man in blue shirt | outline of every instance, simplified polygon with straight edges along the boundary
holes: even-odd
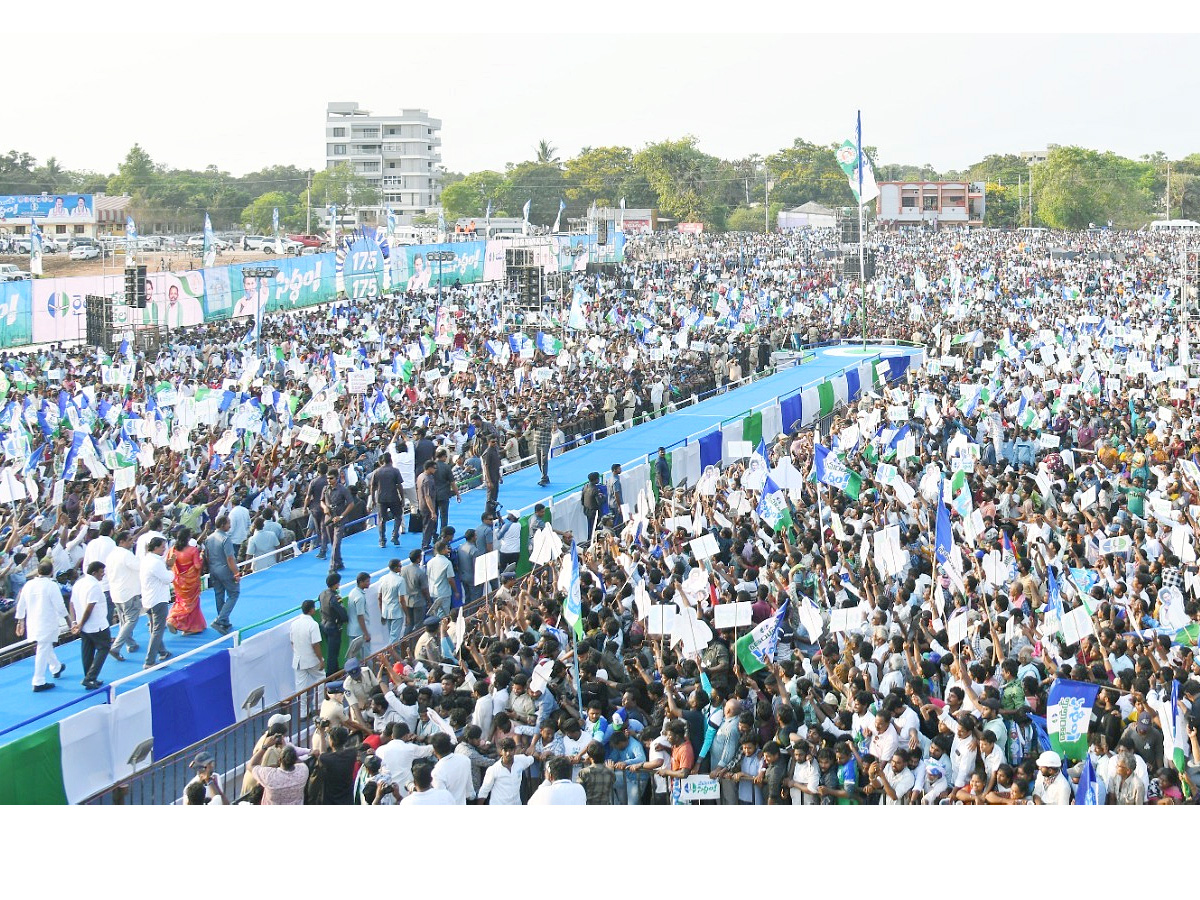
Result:
[[[627,726],[613,731],[610,738],[606,760],[617,773],[616,794],[619,799],[623,798],[626,805],[639,805],[642,792],[649,776],[643,772],[630,772],[630,768],[639,768],[647,759],[643,744],[630,732],[640,732],[642,727],[638,720],[630,720]]]

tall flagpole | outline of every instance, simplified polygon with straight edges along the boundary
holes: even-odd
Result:
[[[862,293],[860,312],[862,327],[863,349],[865,353],[867,332],[866,319],[866,279],[864,261],[864,240],[862,203],[863,181],[863,157],[861,119],[861,111],[858,111],[856,132],[858,177],[858,194],[857,199],[858,209],[860,282]]]

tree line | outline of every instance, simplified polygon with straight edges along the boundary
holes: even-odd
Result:
[[[852,194],[833,154],[837,144],[812,143],[801,138],[771,155],[725,160],[704,152],[694,136],[645,144],[640,150],[622,146],[587,147],[564,161],[550,140],[540,140],[530,159],[497,169],[466,173],[442,172],[442,203],[446,218],[483,217],[490,201],[494,216],[520,216],[525,201],[531,201],[530,221],[547,226],[558,216],[560,200],[566,203],[566,218],[583,216],[591,205],[615,207],[623,197],[629,209],[656,208],[662,220],[704,223],[709,229],[760,230],[764,227],[764,204],[769,198],[771,222],[778,211],[812,201],[834,208],[853,204]],[[208,212],[216,228],[270,229],[272,211],[278,207],[285,229],[303,230],[310,207],[315,217],[329,205],[369,206],[379,204],[379,190],[345,164],[326,170],[309,171],[281,164],[236,177],[212,164],[202,171],[177,169],[155,161],[136,143],[113,174],[66,169],[54,156],[40,164],[30,154],[12,150],[0,157],[0,194],[55,192],[129,194],[133,213],[143,230],[197,231]],[[1080,228],[1111,222],[1118,227],[1138,227],[1163,216],[1200,219],[1200,153],[1171,161],[1160,151],[1134,160],[1112,153],[1071,146],[1051,147],[1045,161],[1030,166],[1016,154],[992,154],[962,170],[937,171],[933,166],[882,163],[870,147],[879,181],[965,181],[986,183],[986,224],[1000,228],[1030,223],[1054,228]]]

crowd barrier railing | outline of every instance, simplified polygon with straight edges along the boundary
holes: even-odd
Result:
[[[237,782],[257,740],[271,715],[282,713],[290,715],[290,739],[299,745],[311,732],[311,719],[324,696],[325,684],[343,679],[343,673],[338,673],[224,729],[203,740],[150,765],[87,799],[88,804],[139,803],[159,804],[178,802],[184,787],[193,774],[186,764],[199,752],[211,752],[217,758],[218,770],[228,773],[226,796],[232,802],[240,793]],[[834,408],[824,416],[818,416],[805,427],[827,435],[831,421],[856,399],[836,402]],[[420,632],[412,632],[401,638],[393,648],[402,657],[410,656]],[[859,360],[834,373],[805,383],[787,394],[805,390],[841,374],[865,360]],[[481,599],[464,606],[464,617],[471,623],[487,599]],[[619,772],[614,802],[624,804],[628,795],[620,778],[628,773]],[[518,579],[518,585],[541,576],[545,566],[538,566]],[[257,629],[296,614],[291,610],[250,628]],[[382,650],[364,661],[364,665],[375,667],[385,658]],[[714,429],[706,428],[682,440],[694,440]],[[571,494],[575,487],[552,495],[556,497]],[[888,383],[904,377],[903,373],[888,377]],[[626,465],[640,465],[644,457],[640,457]],[[372,573],[373,580],[387,570]],[[763,408],[764,403],[751,409]]]

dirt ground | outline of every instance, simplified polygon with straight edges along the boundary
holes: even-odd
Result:
[[[44,277],[67,277],[112,274],[118,274],[124,267],[124,253],[118,254],[113,258],[71,261],[67,252],[54,253],[44,253],[42,258]],[[155,251],[145,250],[138,253],[135,260],[138,265],[145,265],[150,273],[159,271],[169,264],[171,271],[185,271],[202,268],[200,253],[195,251]],[[263,262],[280,258],[257,251],[230,250],[218,253],[216,265],[228,265],[247,262]],[[6,255],[0,254],[0,263],[13,263],[25,272],[29,270],[29,254]]]

